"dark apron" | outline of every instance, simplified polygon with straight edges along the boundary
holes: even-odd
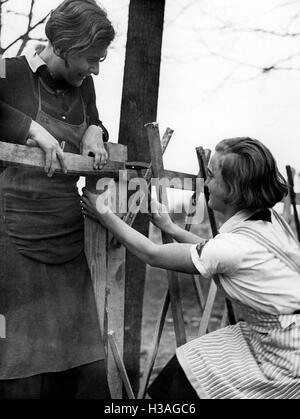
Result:
[[[49,179],[43,171],[36,171],[20,167],[8,167],[0,177],[0,313],[6,317],[6,339],[0,339],[0,380],[17,379],[52,372],[63,371],[104,359],[104,349],[99,327],[97,311],[90,273],[84,252],[83,221],[77,187],[77,177],[56,174]],[[78,153],[80,142],[87,126],[87,119],[83,107],[84,121],[79,125],[71,125],[52,117],[43,111],[48,95],[41,84],[35,91],[39,98],[39,106],[36,120],[42,125],[59,141],[66,141],[65,151]],[[77,104],[83,102],[78,89]]]
[[[64,175],[56,173],[49,179],[44,172],[25,168],[16,168],[10,167],[5,170],[3,186],[3,212],[6,231],[19,252],[28,257],[47,264],[61,264],[73,260],[82,252],[84,247],[83,232],[83,220],[77,186],[78,177]],[[85,107],[80,92],[77,99],[82,102],[84,119],[80,125],[73,125],[57,119],[42,110],[41,86],[43,82],[39,79],[38,84],[39,107],[35,120],[60,142],[65,141],[65,152],[80,154],[80,143],[87,126]]]

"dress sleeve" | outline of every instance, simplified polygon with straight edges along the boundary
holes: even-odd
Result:
[[[2,141],[20,144],[25,144],[27,139],[29,130],[32,120],[32,119],[20,111],[8,105],[4,102],[0,100],[0,140]]]
[[[89,119],[89,125],[96,125],[100,126],[103,131],[104,137],[104,141],[108,142],[109,138],[109,134],[99,117],[98,111],[96,105],[96,96],[95,92],[94,83],[92,77],[88,77],[87,82],[84,88],[83,94],[85,98],[87,106],[87,112]]]
[[[25,144],[27,139],[29,130],[32,120],[30,117],[7,103],[6,98],[14,97],[14,87],[16,79],[19,75],[6,70],[0,79],[0,141],[16,143],[21,144]],[[6,68],[6,61],[5,58],[2,63]]]
[[[206,278],[210,278],[215,274],[225,274],[229,275],[234,273],[239,267],[242,261],[243,255],[235,238],[232,234],[219,234],[219,235],[203,244],[197,245],[193,245],[191,248],[191,257],[195,266],[201,275]]]

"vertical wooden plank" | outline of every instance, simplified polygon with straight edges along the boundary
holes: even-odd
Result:
[[[296,172],[295,169],[288,165],[287,164],[286,169],[288,182],[288,186],[290,201],[293,208],[295,229],[297,234],[298,241],[300,242],[300,223],[297,208],[296,199],[296,195],[294,189],[294,177]]]
[[[112,242],[111,237],[108,233],[101,225],[86,218],[85,244],[87,257],[90,268],[95,291],[96,300],[103,337],[106,344],[107,354],[107,365],[108,381],[111,393],[113,399],[122,399],[122,380],[118,371],[111,348],[107,344],[107,331],[112,330],[115,334],[117,341],[120,342],[119,349],[120,356],[123,356],[124,326],[125,284],[125,248],[120,245],[115,246]],[[119,183],[112,184],[112,194],[116,192],[115,197],[117,201],[115,208],[124,207],[124,202],[119,203],[119,197],[126,200],[126,193],[119,193]],[[94,176],[93,178],[87,178],[86,187],[94,193],[97,191],[97,180]],[[118,151],[120,160],[125,162],[127,159],[127,147],[121,147]],[[127,185],[122,185],[122,187],[127,187]]]
[[[108,249],[107,276],[106,295],[107,301],[106,305],[107,317],[107,330],[111,330],[114,331],[116,338],[119,343],[119,352],[121,357],[123,357],[124,325],[125,288],[125,256],[126,254],[124,246],[109,244]],[[122,381],[117,368],[111,348],[109,348],[108,353],[107,365],[108,371],[108,381],[113,399],[122,399]]]
[[[210,150],[204,150],[203,147],[196,147],[196,151],[198,159],[201,176],[205,182],[207,178],[207,171],[208,159],[210,155]],[[217,223],[215,217],[214,211],[208,206],[209,196],[209,192],[208,187],[204,184],[204,192],[206,203],[210,224],[213,237],[214,237],[218,234],[218,230]],[[231,301],[227,298],[225,298],[226,304],[226,308],[228,313],[228,317],[230,324],[236,324],[236,318],[233,306]],[[219,281],[218,275],[214,275],[214,280],[217,284]],[[213,284],[211,286],[212,292],[214,289]]]
[[[180,295],[178,273],[173,271],[167,271],[168,283],[174,326],[177,346],[183,345],[186,341],[186,336]],[[154,123],[151,123],[146,125],[152,165],[153,177],[158,180],[163,178],[164,174],[164,168],[163,164],[161,144],[159,135],[158,124]],[[162,240],[164,244],[174,242],[166,233],[162,232]],[[162,187],[162,193],[166,192],[164,187]]]
[[[107,304],[106,308],[107,312],[107,330],[114,332],[116,340],[119,342],[119,354],[123,359],[124,349],[124,329],[125,299],[125,269],[126,251],[125,247],[108,238],[107,269],[107,283],[106,288]],[[111,348],[108,349],[108,381],[110,386],[112,399],[123,399],[123,383],[118,371]],[[117,213],[120,217],[119,209],[127,206],[126,198],[127,196],[127,184],[121,184],[116,181],[115,186],[116,197],[115,195]],[[120,149],[120,157],[123,161],[127,161],[127,147]],[[120,189],[126,187],[126,191]]]
[[[288,195],[284,198],[283,203],[283,216],[287,222],[288,223],[290,224],[291,218],[291,203],[290,196]]]
[[[107,230],[99,224],[89,218],[85,218],[85,251],[89,267],[91,272],[91,276],[93,284],[101,332],[106,346],[107,345],[104,327],[105,321],[106,293],[107,265]],[[89,188],[91,186],[88,181],[85,187]]]

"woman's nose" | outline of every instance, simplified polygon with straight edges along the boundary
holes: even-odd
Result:
[[[90,66],[89,71],[95,75],[98,75],[99,73],[99,63],[100,62],[96,63]]]

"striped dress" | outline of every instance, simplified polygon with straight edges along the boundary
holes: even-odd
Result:
[[[251,308],[238,304],[244,320],[233,326],[229,326],[193,340],[177,349],[176,355],[187,377],[201,399],[300,399],[300,315],[272,315],[258,312]]]

